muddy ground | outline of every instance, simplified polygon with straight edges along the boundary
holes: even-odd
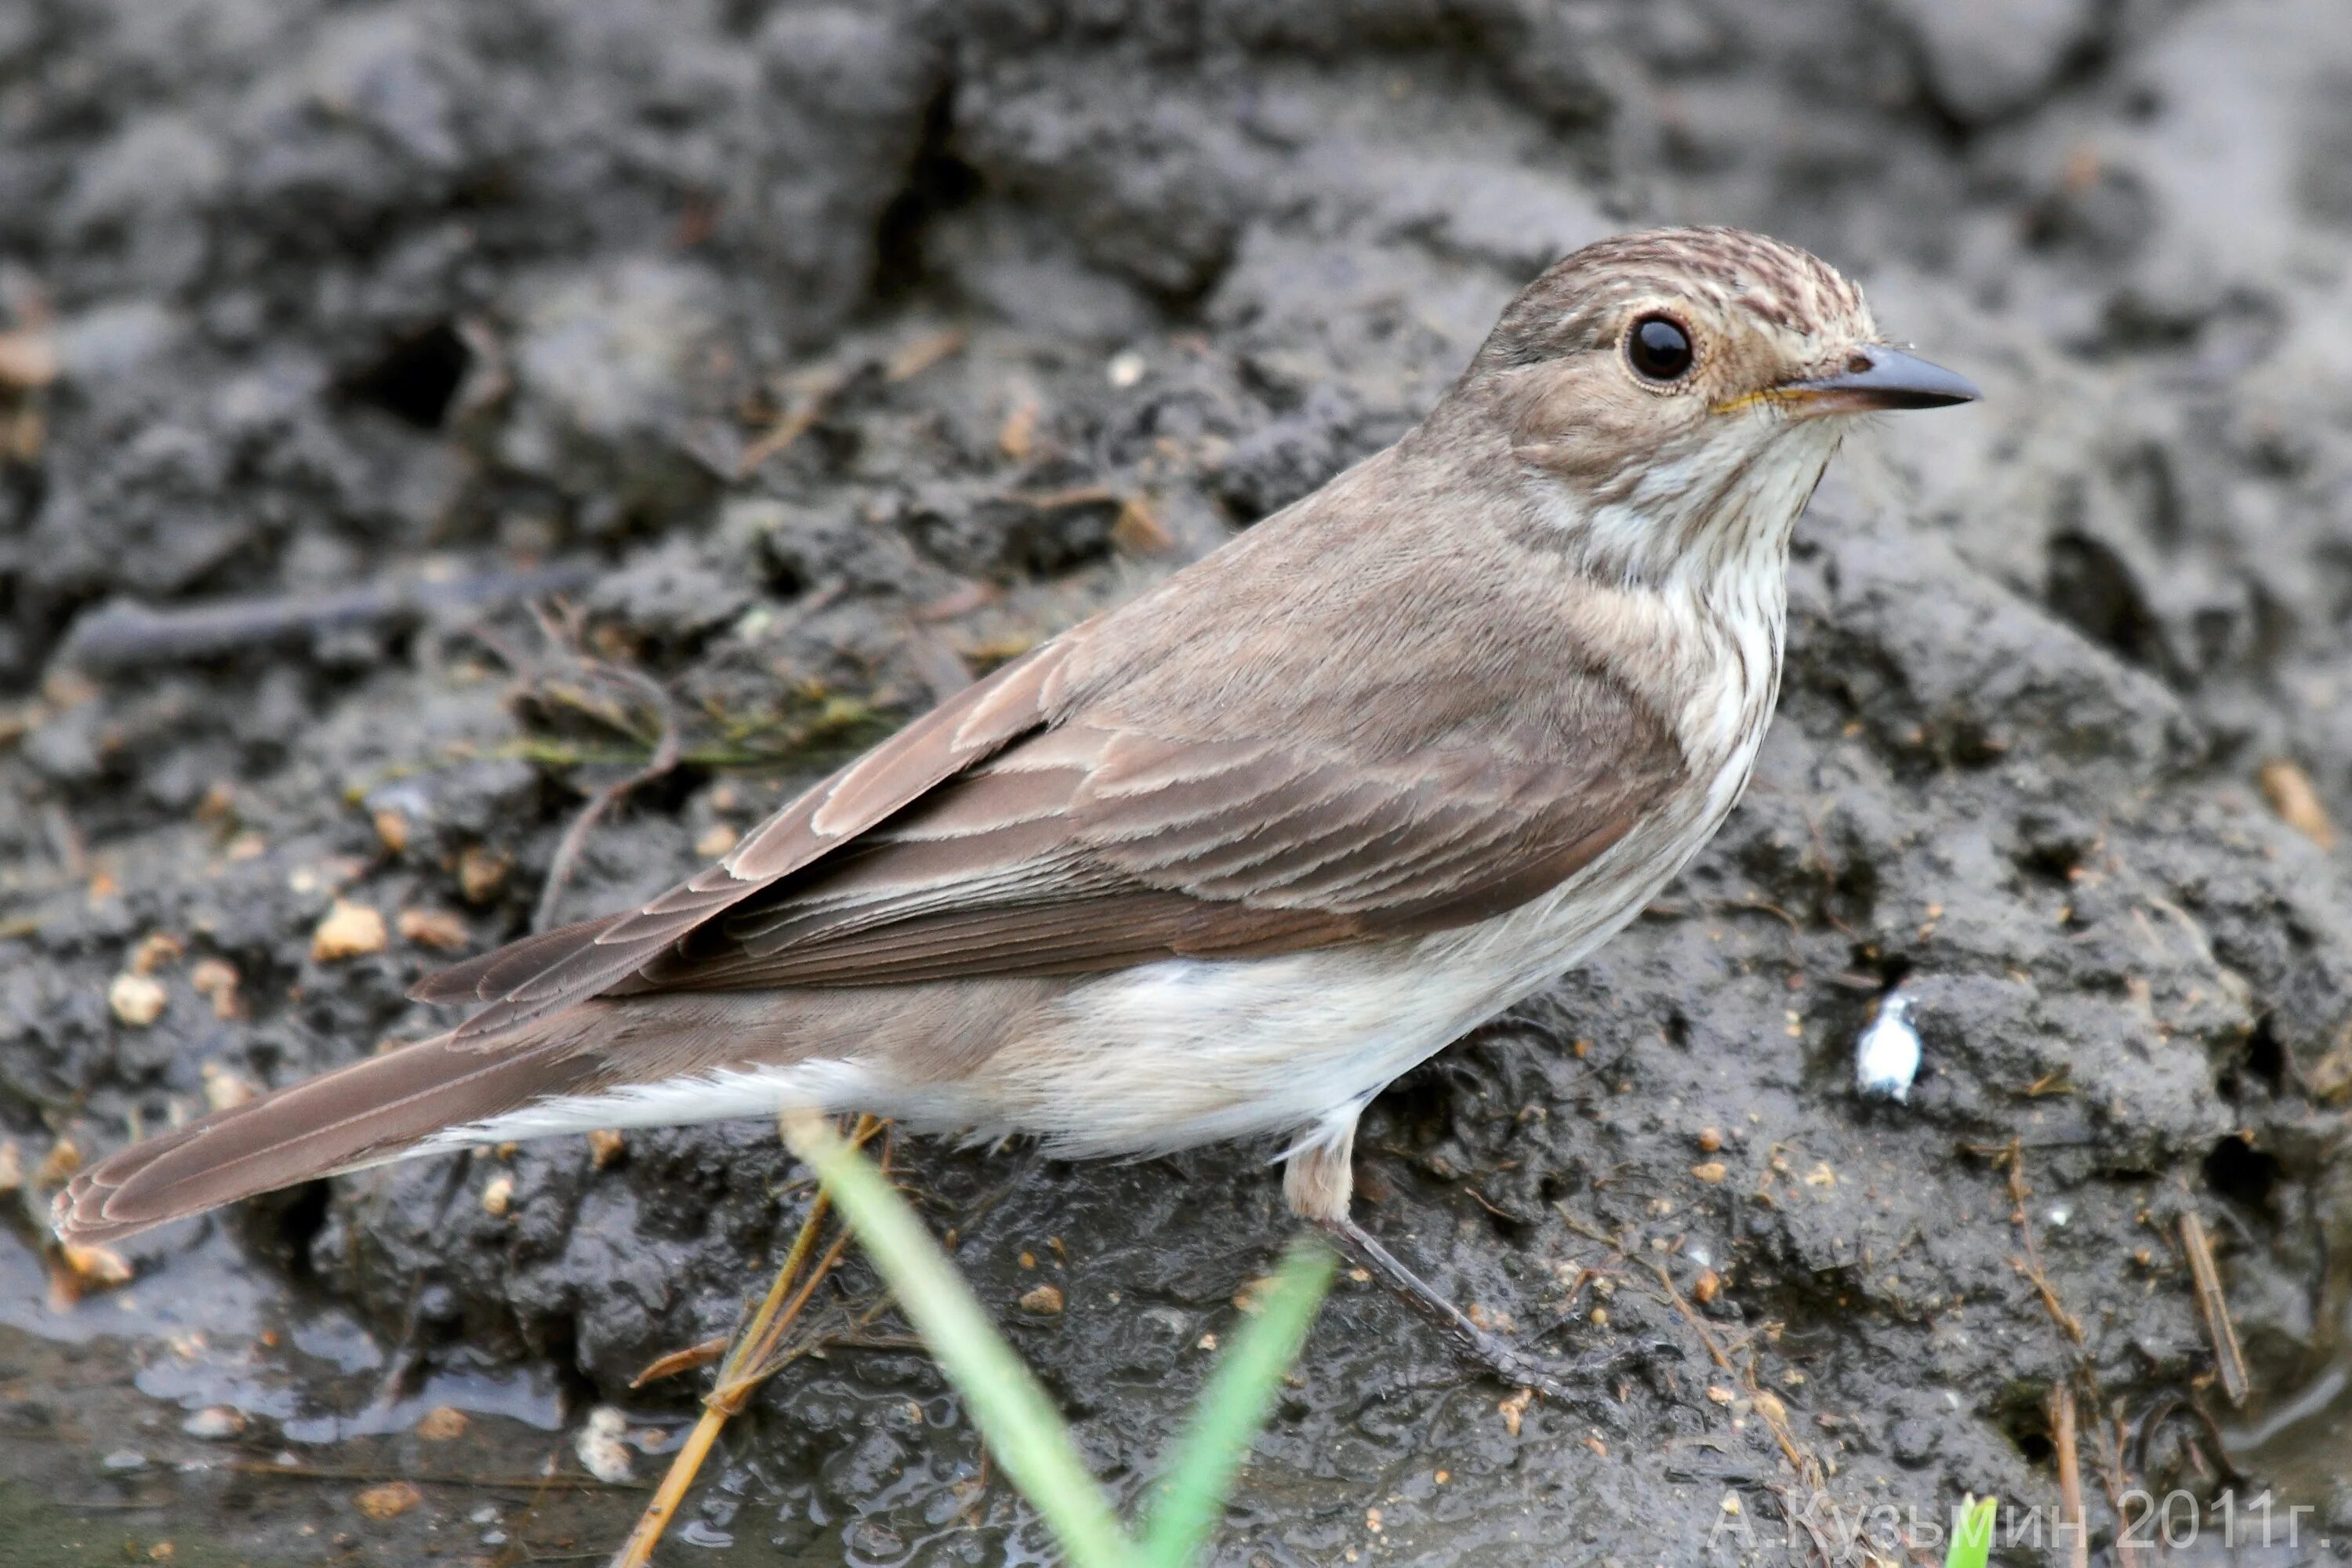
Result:
[[[1509,1404],[1367,1285],[1341,1284],[1257,1453],[1216,1560],[1228,1564],[1861,1562],[1894,1518],[1936,1518],[1968,1490],[2054,1509],[2065,1391],[2098,1563],[2115,1561],[2117,1496],[2277,1491],[2271,1548],[2207,1531],[2186,1561],[2319,1562],[2352,1524],[2352,1185],[2339,1170],[2352,1049],[2352,43],[2337,0],[1356,0],[891,4],[18,0],[0,9],[0,1119],[26,1202],[0,1245],[0,1560],[261,1563],[582,1561],[618,1541],[644,1492],[581,1482],[575,1435],[609,1401],[646,1450],[675,1441],[698,1383],[626,1386],[650,1358],[726,1330],[808,1198],[761,1126],[635,1135],[603,1162],[577,1139],[365,1174],[131,1243],[131,1281],[69,1303],[36,1216],[58,1166],[171,1118],[436,1028],[402,994],[419,973],[527,930],[567,828],[600,789],[655,772],[593,828],[551,906],[563,919],[655,891],[856,743],[1377,449],[1428,405],[1517,286],[1564,247],[1653,219],[1737,222],[1808,245],[1864,279],[1890,330],[1980,381],[1987,402],[1852,441],[1800,533],[1781,713],[1744,810],[1667,900],[1542,1004],[1412,1074],[1373,1108],[1359,1148],[1364,1217],[1434,1280],[1551,1354],[1631,1345],[1626,1373],[1578,1408]],[[1119,1167],[910,1146],[901,1160],[962,1266],[1074,1416],[1091,1462],[1133,1496],[1286,1228],[1263,1148]],[[828,1348],[784,1373],[725,1440],[662,1561],[875,1564],[1039,1562],[1045,1546],[946,1392],[852,1265],[822,1316]],[[1854,1036],[1890,985],[1913,996],[1926,1065],[1908,1104],[1863,1103],[1850,1087]],[[2182,1216],[2208,1233],[2252,1388],[2233,1403],[2192,1290]],[[199,627],[140,614],[257,599]]]

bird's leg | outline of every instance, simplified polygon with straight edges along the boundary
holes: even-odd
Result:
[[[1592,1398],[1589,1388],[1580,1394],[1561,1374],[1590,1381],[1622,1364],[1626,1352],[1603,1352],[1556,1369],[1475,1322],[1444,1296],[1417,1275],[1351,1218],[1353,1120],[1343,1131],[1292,1152],[1285,1167],[1285,1195],[1292,1211],[1320,1227],[1350,1262],[1383,1281],[1412,1309],[1436,1328],[1460,1355],[1485,1367],[1515,1386],[1530,1388],[1550,1399]]]

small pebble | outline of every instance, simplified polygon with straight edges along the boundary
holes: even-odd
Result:
[[[1114,389],[1124,390],[1134,387],[1142,380],[1148,370],[1148,364],[1142,354],[1133,350],[1125,350],[1115,354],[1107,362],[1106,374],[1108,383]]]
[[[397,809],[386,807],[376,810],[373,816],[373,824],[382,847],[389,853],[396,856],[404,852],[410,841],[411,830],[407,816]]]
[[[999,450],[1006,458],[1024,462],[1035,450],[1035,434],[1041,409],[1039,401],[1034,391],[1023,386],[1016,388],[1012,405],[1000,426],[998,437]]]
[[[2262,764],[2258,776],[2262,791],[2280,818],[2324,849],[2332,849],[2337,841],[2336,831],[2308,773],[2295,763],[2285,759],[2273,759]]]
[[[13,392],[35,389],[47,385],[60,372],[60,356],[55,339],[47,331],[34,328],[23,328],[0,334],[0,384]]]
[[[83,1287],[92,1289],[108,1289],[127,1283],[133,1278],[134,1268],[121,1253],[104,1246],[66,1242],[61,1250],[66,1266]]]
[[[384,952],[390,941],[383,915],[372,907],[339,899],[313,931],[310,953],[315,961],[328,963]]]
[[[383,1521],[397,1517],[418,1506],[425,1500],[416,1485],[404,1480],[386,1482],[362,1489],[354,1496],[353,1503],[364,1516],[373,1521]]]
[[[153,1024],[163,1013],[169,996],[163,984],[147,974],[132,971],[127,971],[115,976],[109,988],[108,998],[110,1008],[120,1022],[131,1027],[145,1027]]]
[[[625,1151],[625,1139],[621,1131],[610,1129],[596,1129],[587,1134],[593,1169],[604,1169]]]
[[[634,1479],[633,1460],[626,1441],[627,1425],[625,1415],[614,1406],[604,1405],[592,1409],[575,1441],[575,1449],[583,1467],[598,1480],[613,1485]]]
[[[469,847],[460,853],[457,868],[460,889],[467,901],[478,904],[487,902],[499,892],[512,867],[511,857],[478,845]]]
[[[427,1441],[447,1441],[461,1436],[469,1424],[465,1413],[446,1405],[429,1409],[415,1426],[415,1432],[419,1438]]]
[[[508,1213],[511,1203],[515,1182],[511,1174],[502,1173],[492,1178],[484,1190],[481,1202],[484,1211],[495,1217],[502,1217]]]
[[[128,1473],[144,1469],[149,1462],[145,1455],[134,1449],[123,1448],[110,1453],[101,1459],[101,1468],[113,1473]]]
[[[1049,1283],[1039,1285],[1023,1294],[1019,1299],[1019,1305],[1024,1311],[1043,1315],[1059,1314],[1064,1310],[1066,1302],[1063,1291],[1056,1286]]]
[[[243,1433],[248,1423],[245,1414],[232,1406],[215,1405],[196,1410],[184,1420],[181,1430],[188,1436],[203,1440],[216,1441],[232,1438]]]
[[[140,975],[151,974],[166,963],[176,961],[184,954],[184,945],[177,937],[166,932],[150,932],[134,947],[130,956],[129,968]]]
[[[200,1070],[207,1108],[215,1111],[225,1110],[248,1102],[258,1097],[257,1087],[221,1061],[209,1059],[201,1066]]]
[[[189,970],[189,981],[193,988],[210,1002],[216,1020],[233,1019],[238,1012],[238,972],[232,964],[218,957],[206,957],[196,962]]]

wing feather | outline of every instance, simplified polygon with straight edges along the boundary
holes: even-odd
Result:
[[[1457,926],[1507,910],[1569,878],[1620,839],[1682,774],[1683,756],[1665,724],[1622,687],[1598,675],[1556,676],[1564,737],[1541,746],[1511,731],[1474,744],[1480,724],[1453,725],[1438,745],[1378,747],[1376,725],[1302,722],[1280,734],[1178,734],[1059,690],[1076,635],[1034,654],[918,722],[778,812],[724,859],[632,913],[553,931],[460,966],[421,988],[433,998],[483,997],[491,1005],[457,1031],[457,1044],[498,1037],[593,994],[908,983],[957,977],[1055,974],[1130,965],[1172,956],[1250,955]]]
[[[1588,745],[1550,763],[1460,749],[1378,761],[1306,737],[1192,742],[1109,728],[1090,742],[1047,736],[1017,743],[983,768],[944,784],[852,845],[752,896],[644,968],[640,984],[652,989],[886,984],[959,976],[1070,973],[1184,955],[1256,953],[1465,923],[1510,908],[1571,875],[1625,833],[1681,768],[1679,749],[1628,703],[1615,727],[1588,726]],[[1053,740],[1050,765],[1029,767],[1025,748]]]
[[[548,1014],[612,988],[728,909],[863,833],[937,785],[1045,723],[1055,674],[1083,641],[1084,629],[1037,649],[939,707],[779,810],[720,860],[632,913],[572,927],[492,954],[501,979],[516,974],[489,1005],[454,1032],[453,1044],[485,1046]],[[476,988],[492,969],[478,959]],[[446,987],[428,981],[433,994]]]

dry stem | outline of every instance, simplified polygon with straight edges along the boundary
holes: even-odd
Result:
[[[778,1355],[782,1342],[846,1249],[850,1237],[846,1232],[836,1237],[803,1280],[800,1277],[815,1249],[831,1205],[820,1190],[763,1300],[722,1361],[703,1411],[631,1534],[611,1562],[611,1568],[645,1568],[725,1424],[789,1357]],[[852,1142],[862,1146],[887,1124],[867,1113],[860,1117]]]

